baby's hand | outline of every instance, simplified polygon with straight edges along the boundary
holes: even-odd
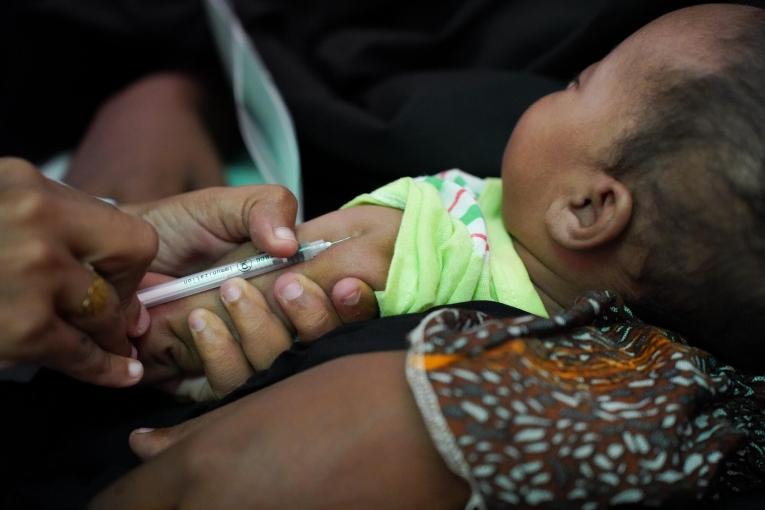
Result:
[[[303,288],[303,296],[308,294],[307,280],[313,282],[328,295],[339,292],[336,287],[346,277],[358,278],[378,291],[384,288],[401,217],[401,211],[384,207],[362,206],[331,213],[305,223],[297,228],[298,237],[305,242],[319,239],[336,240],[350,235],[352,238],[331,248],[314,259],[279,272],[270,273],[250,280],[261,292],[272,313],[281,318],[287,329],[296,329],[301,334],[300,321],[306,319],[308,312],[291,316],[286,312],[294,305],[284,306],[289,301],[299,302],[302,298],[299,291]],[[184,376],[204,374],[202,361],[186,319],[193,309],[205,308],[225,321],[229,320],[216,289],[150,309],[152,319],[150,331],[136,342],[140,358],[145,368],[144,382],[155,383]],[[248,257],[254,252],[251,244],[242,246],[221,263]],[[340,316],[343,322],[372,317],[367,309],[355,306],[361,317]],[[308,277],[304,279],[286,276],[286,271]],[[241,329],[229,323],[230,330]]]

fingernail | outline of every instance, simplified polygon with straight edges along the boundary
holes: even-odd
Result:
[[[137,359],[138,357],[138,353],[137,349],[133,344],[131,351],[131,355],[129,356],[133,359]]]
[[[189,317],[189,325],[191,329],[195,332],[199,332],[205,329],[206,323],[202,317],[199,314],[191,312],[193,313]]]
[[[141,305],[139,314],[139,318],[137,324],[136,329],[137,336],[141,336],[146,333],[150,326],[151,318],[149,313],[145,306]]]
[[[153,428],[143,427],[144,428],[140,428],[133,430],[134,435],[135,434],[143,434],[147,433],[152,432],[156,429]]]
[[[280,293],[283,298],[289,301],[296,299],[303,294],[303,286],[297,281],[288,284],[281,289]]]
[[[128,373],[131,378],[138,378],[142,376],[143,372],[143,367],[142,363],[136,360],[131,360],[128,364]]]
[[[351,293],[341,298],[341,303],[346,306],[351,306],[356,305],[359,301],[362,293],[358,290],[356,290]]]
[[[241,297],[242,291],[237,282],[231,281],[227,281],[222,285],[221,290],[221,296],[223,301],[228,304],[232,303],[236,301]]]
[[[276,227],[274,230],[274,234],[277,238],[285,240],[296,241],[295,233],[290,229],[286,227]]]

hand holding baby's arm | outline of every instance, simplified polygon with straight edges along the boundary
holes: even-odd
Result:
[[[333,247],[309,262],[250,280],[263,294],[265,304],[287,324],[297,326],[300,334],[300,321],[312,324],[314,329],[318,319],[309,315],[321,307],[306,307],[307,314],[301,314],[299,304],[302,299],[311,299],[320,289],[330,295],[335,284],[345,277],[359,278],[378,290],[384,287],[402,212],[394,209],[372,206],[362,206],[330,213],[297,227],[298,237],[304,242],[318,239],[335,240],[351,235],[352,238]],[[139,353],[146,366],[145,381],[154,382],[168,379],[184,374],[202,374],[202,364],[187,322],[188,315],[193,309],[204,308],[228,320],[228,316],[216,289],[152,309],[152,328],[138,343]],[[277,349],[264,342],[260,345],[261,353],[254,347],[246,347],[251,363],[260,368],[268,365],[279,352],[289,345],[280,339]],[[221,263],[247,257],[254,252],[253,246],[243,245],[228,256]],[[330,313],[325,316],[326,324],[333,324],[338,319]],[[285,272],[303,274],[306,278],[287,275],[279,278]],[[307,287],[311,280],[319,285],[317,289]],[[282,308],[290,312],[285,318]],[[226,292],[230,285],[220,290]],[[247,323],[257,322],[255,318]],[[260,342],[247,342],[252,345]]]
[[[195,346],[206,376],[187,379],[174,389],[175,395],[190,397],[196,401],[214,400],[227,394],[242,384],[256,371],[268,368],[277,356],[292,345],[292,334],[281,319],[272,312],[263,295],[256,287],[240,278],[235,278],[226,282],[220,289],[221,299],[230,318],[236,329],[231,331],[221,318],[204,308],[196,309],[189,314],[188,321]],[[341,325],[348,317],[343,312],[350,311],[357,313],[368,309],[369,317],[375,313],[376,303],[372,289],[359,280],[349,278],[345,280],[351,288],[345,290],[359,293],[359,302],[352,306],[334,304],[318,285],[301,274],[289,273],[281,276],[275,286],[297,283],[305,289],[300,297],[289,301],[279,301],[282,310],[292,323],[301,341],[309,341],[319,337]]]

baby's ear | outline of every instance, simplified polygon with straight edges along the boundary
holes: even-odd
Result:
[[[548,233],[555,242],[565,248],[572,250],[588,250],[603,246],[616,238],[626,229],[632,214],[632,194],[624,184],[605,173],[599,172],[592,178],[582,181],[576,188],[557,197],[549,206],[545,215],[545,223]]]

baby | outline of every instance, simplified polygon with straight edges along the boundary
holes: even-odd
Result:
[[[424,180],[404,179],[353,201],[351,206],[300,225],[297,236],[305,241],[354,237],[304,265],[293,267],[329,290],[342,276],[357,276],[376,289],[383,314],[402,313],[469,299],[495,299],[543,316],[571,304],[576,296],[589,289],[611,289],[621,294],[642,319],[683,332],[692,342],[741,367],[757,359],[756,341],[765,315],[765,294],[757,283],[765,281],[765,88],[765,10],[731,5],[703,5],[677,11],[656,20],[626,39],[602,60],[587,67],[565,89],[539,99],[522,116],[509,139],[502,162],[502,180],[481,181],[454,171]],[[152,328],[138,344],[149,381],[202,371],[186,321],[189,311],[202,307],[225,316],[215,291],[154,308]],[[274,274],[252,280],[278,313],[271,290]],[[248,256],[253,248],[247,244],[231,254],[229,260]],[[289,345],[283,342],[270,350],[269,359]]]

